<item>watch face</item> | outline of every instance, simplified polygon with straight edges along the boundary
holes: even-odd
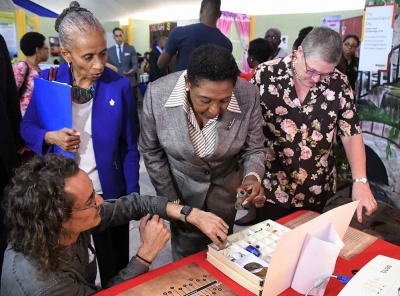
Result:
[[[362,178],[359,180],[363,183],[367,183],[367,178]]]
[[[192,209],[190,206],[185,205],[182,209],[181,212],[183,215],[188,215]]]

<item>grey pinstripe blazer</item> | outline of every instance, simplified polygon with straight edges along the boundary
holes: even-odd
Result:
[[[189,136],[186,115],[182,106],[169,108],[164,107],[182,72],[177,72],[149,84],[144,98],[139,147],[152,182],[158,195],[167,197],[171,200],[179,199],[185,204],[212,212],[225,220],[232,229],[236,211],[234,207],[236,196],[236,190],[241,184],[243,176],[251,172],[258,173],[262,178],[265,171],[265,157],[264,138],[262,130],[262,117],[258,89],[239,77],[234,92],[242,114],[226,111],[220,116],[217,131],[217,142],[214,152],[202,159],[195,153]],[[235,121],[230,130],[226,128],[235,117]]]

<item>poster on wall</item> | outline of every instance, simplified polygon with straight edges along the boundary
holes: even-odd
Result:
[[[281,42],[279,46],[279,47],[283,49],[287,49],[288,47],[289,40],[289,36],[287,35],[282,35],[281,38]]]
[[[341,15],[332,15],[328,16],[323,16],[321,20],[321,26],[329,27],[330,28],[334,30],[339,30],[340,26]]]
[[[396,4],[388,4],[384,6],[370,6],[365,8],[365,16],[363,24],[363,40],[361,44],[360,54],[359,69],[361,71],[388,71],[388,57],[392,48],[393,30],[394,21],[396,9]]]
[[[16,25],[15,16],[13,12],[1,12],[0,10],[0,33],[4,38],[10,55],[10,59],[14,59],[14,55],[17,55],[17,44]]]
[[[153,24],[149,25],[150,31],[150,48],[152,48],[154,41],[159,37],[163,36],[168,37],[171,31],[177,27],[177,22],[167,22],[163,23]]]
[[[35,16],[30,16],[26,15],[26,28],[27,26],[26,32],[35,32],[36,30],[35,22],[34,17]]]
[[[382,5],[392,3],[398,3],[396,4],[400,5],[400,0],[366,0],[366,5]]]
[[[49,37],[50,48],[50,52],[51,56],[60,56],[60,44],[59,37]]]

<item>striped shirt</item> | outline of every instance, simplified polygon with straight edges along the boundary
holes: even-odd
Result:
[[[187,116],[187,120],[189,132],[189,136],[193,145],[195,153],[201,158],[203,158],[209,155],[214,151],[217,139],[218,115],[212,119],[210,119],[204,127],[200,129],[193,110],[188,100],[187,95],[185,81],[185,76],[188,71],[184,71],[178,80],[169,98],[164,106],[168,108],[173,107],[182,106]],[[228,111],[241,114],[241,112],[237,101],[232,91],[231,99],[226,111]]]

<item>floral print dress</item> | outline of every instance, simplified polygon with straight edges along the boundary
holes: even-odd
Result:
[[[26,62],[21,61],[17,63],[14,67],[13,72],[14,70],[14,75],[18,91],[23,87],[25,87],[24,91],[20,99],[20,106],[22,117],[25,115],[28,106],[33,92],[34,86],[34,78],[39,77],[39,73],[34,69],[29,67]],[[27,71],[29,71],[27,78],[24,85],[24,79]]]
[[[263,180],[267,201],[287,208],[294,207],[305,207],[323,204],[336,190],[336,172],[334,161],[332,145],[336,133],[341,136],[352,136],[361,133],[359,122],[354,103],[353,95],[346,76],[337,71],[330,77],[315,84],[310,90],[302,104],[298,98],[294,85],[291,69],[292,54],[282,59],[273,60],[259,65],[251,82],[260,89],[262,110],[265,123],[264,131],[267,154],[266,173]]]

